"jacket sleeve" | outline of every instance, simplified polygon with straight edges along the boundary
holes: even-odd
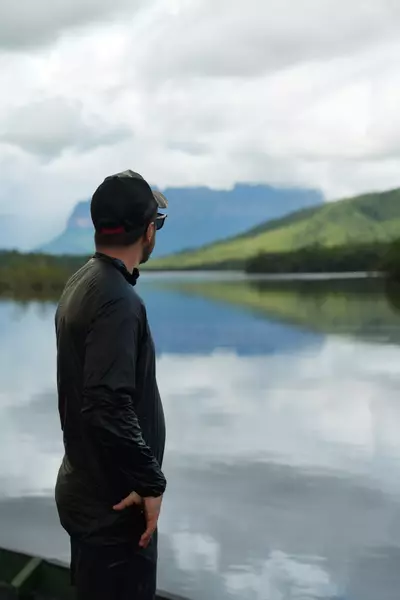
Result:
[[[127,495],[133,491],[144,497],[156,497],[165,493],[166,481],[158,463],[144,440],[134,407],[135,386],[138,348],[144,333],[144,310],[138,315],[124,298],[106,303],[91,324],[86,341],[84,368],[82,419],[85,433],[89,437],[102,466],[109,476],[110,481],[118,481],[120,487]]]

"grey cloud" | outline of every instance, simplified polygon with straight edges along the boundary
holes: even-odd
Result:
[[[178,14],[161,19],[152,31],[147,58],[143,63],[143,72],[149,77],[178,76],[249,77],[302,62],[344,55],[375,43],[397,37],[400,32],[400,4],[395,0],[354,0],[350,2],[338,0],[248,0],[244,5],[241,0],[205,0],[187,5]]]
[[[117,126],[113,126],[97,117],[85,117],[81,104],[69,102],[60,98],[56,98],[34,102],[16,109],[10,114],[0,128],[0,141],[18,147],[27,152],[46,158],[54,158],[61,154],[65,149],[74,149],[80,151],[86,151],[101,145],[109,145],[122,141],[131,135],[129,130]]]
[[[11,50],[41,45],[54,40],[63,30],[112,17],[125,9],[131,11],[143,3],[143,0],[28,0],[22,4],[11,0],[0,0],[0,48]]]

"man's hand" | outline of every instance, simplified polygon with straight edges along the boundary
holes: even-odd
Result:
[[[148,497],[143,499],[144,510],[146,519],[146,530],[140,539],[139,546],[143,548],[146,548],[150,542],[151,538],[155,531],[157,527],[158,519],[160,514],[162,501],[162,496],[156,498],[152,497]]]
[[[119,511],[123,510],[129,507],[134,505],[141,506],[142,504],[142,498],[136,492],[132,492],[131,494],[116,505],[113,508],[114,510]]]
[[[115,510],[120,511],[134,505],[142,505],[144,510],[146,521],[146,530],[143,534],[139,542],[139,547],[146,548],[150,542],[152,536],[156,530],[162,502],[162,496],[155,498],[151,497],[141,498],[136,492],[132,492],[129,496],[113,507]]]

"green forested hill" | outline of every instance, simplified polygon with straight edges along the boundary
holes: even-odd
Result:
[[[224,267],[237,267],[259,254],[278,252],[289,252],[305,246],[321,245],[325,247],[346,246],[376,242],[387,242],[400,237],[400,188],[385,192],[373,193],[329,203],[319,207],[302,210],[280,219],[268,222],[239,236],[189,252],[184,252],[149,263],[150,268],[174,269]],[[223,218],[221,218],[221,228],[223,228]]]

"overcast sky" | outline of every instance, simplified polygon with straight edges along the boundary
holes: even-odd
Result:
[[[13,0],[0,0],[0,213],[30,214],[60,224],[78,199],[89,197],[98,183],[109,173],[132,167],[158,186],[202,184],[227,188],[239,180],[320,187],[329,199],[366,190],[400,186],[400,1],[388,0],[30,0],[23,5]]]

